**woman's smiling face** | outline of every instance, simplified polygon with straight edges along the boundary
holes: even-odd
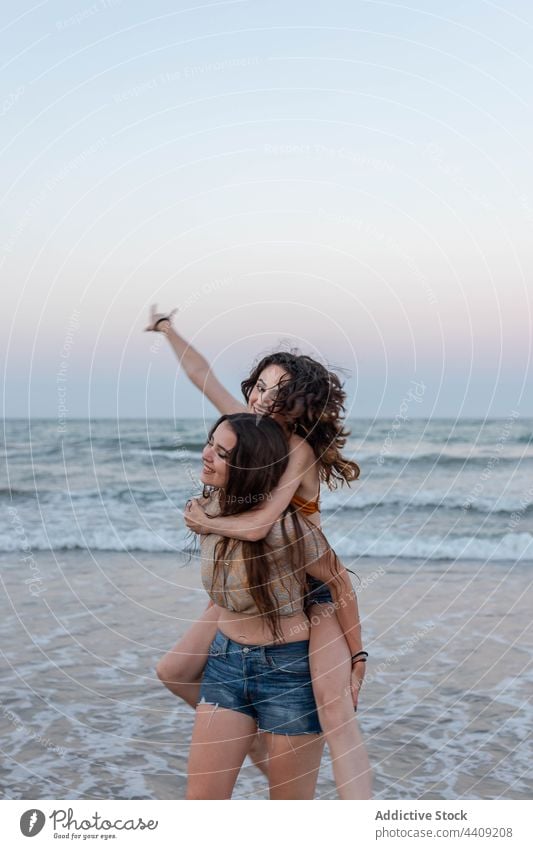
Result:
[[[260,415],[265,415],[269,413],[277,396],[280,382],[285,378],[290,377],[289,373],[279,365],[271,364],[264,369],[260,374],[252,390],[248,399],[248,411]],[[277,413],[273,413],[272,418],[280,423],[285,421],[283,416]]]
[[[203,467],[199,478],[204,484],[219,488],[224,487],[227,483],[229,475],[228,459],[237,442],[237,436],[227,421],[223,421],[215,430],[202,451]]]

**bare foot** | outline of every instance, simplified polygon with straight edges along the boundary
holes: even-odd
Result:
[[[254,765],[268,778],[268,755],[266,743],[264,736],[261,732],[257,732],[250,748],[248,754]]]

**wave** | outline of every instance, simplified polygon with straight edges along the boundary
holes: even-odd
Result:
[[[190,481],[181,489],[153,490],[141,489],[133,487],[115,488],[104,487],[100,489],[74,490],[69,493],[62,489],[51,490],[19,489],[0,488],[0,500],[9,498],[11,502],[37,501],[41,504],[52,504],[67,507],[71,504],[84,504],[88,502],[103,503],[109,508],[115,503],[121,503],[150,504],[154,503],[169,504],[181,504],[191,497],[191,483]]]
[[[129,436],[113,436],[89,435],[85,438],[67,439],[53,438],[49,437],[46,442],[37,437],[21,443],[8,443],[3,447],[7,457],[18,452],[20,456],[28,457],[28,452],[37,453],[41,456],[50,456],[64,451],[86,449],[90,450],[97,449],[134,453],[140,449],[150,453],[173,452],[182,450],[201,453],[205,445],[205,438],[190,438],[185,439],[177,438],[151,444],[147,438],[137,438]]]
[[[403,537],[393,532],[383,534],[377,538],[375,533],[344,535],[337,531],[327,535],[340,558],[380,558],[441,560],[506,561],[533,561],[533,535],[528,533],[508,533],[501,537],[452,537],[424,536]],[[24,551],[26,558],[29,552],[52,550],[57,552],[71,550],[112,551],[141,551],[153,553],[182,553],[190,550],[194,543],[189,532],[166,528],[157,531],[136,528],[122,533],[114,532],[111,527],[91,529],[82,534],[69,528],[69,532],[51,531],[33,531],[22,539],[12,534],[0,534],[0,550],[6,552]]]
[[[522,498],[512,496],[491,498],[487,497],[478,497],[470,504],[468,494],[450,494],[443,496],[441,491],[435,490],[423,490],[417,493],[390,493],[379,496],[372,494],[354,493],[349,500],[344,493],[326,493],[322,498],[321,509],[324,514],[335,513],[339,511],[360,511],[377,510],[391,507],[403,510],[408,510],[412,508],[432,508],[451,511],[466,510],[473,513],[488,514],[510,514],[517,512],[526,515],[533,513],[533,501],[526,501]]]
[[[12,500],[19,498],[33,498],[37,495],[35,489],[30,490],[20,489],[18,488],[0,487],[0,499],[4,498],[8,498]]]
[[[78,448],[83,446],[115,449],[120,448],[142,448],[154,451],[167,451],[174,450],[180,446],[186,448],[190,447],[195,450],[201,450],[205,443],[198,440],[192,442],[182,441],[179,437],[158,443],[151,444],[149,440],[146,436],[137,437],[125,434],[112,436],[94,435],[72,440],[68,439],[64,441],[64,445]]]
[[[433,452],[417,453],[410,452],[378,453],[352,452],[351,457],[360,465],[367,463],[385,468],[389,465],[407,464],[411,467],[417,464],[423,465],[443,466],[461,468],[466,466],[471,467],[484,467],[493,468],[499,465],[515,465],[519,462],[525,462],[533,460],[533,453],[526,453],[522,450],[511,452],[508,448],[501,451],[494,450],[485,454],[451,454]]]
[[[533,561],[533,535],[528,533],[508,533],[501,537],[458,537],[416,536],[408,538],[398,536],[393,533],[384,534],[376,540],[376,535],[361,535],[355,540],[334,533],[328,535],[331,544],[341,557],[386,557],[435,560],[463,560],[486,561],[490,560]]]
[[[513,496],[478,497],[470,502],[468,494],[450,494],[443,496],[441,490],[428,490],[415,493],[387,493],[382,496],[371,493],[326,492],[322,495],[321,510],[324,515],[353,513],[357,514],[375,511],[392,509],[397,512],[407,512],[412,509],[445,510],[455,513],[459,511],[467,511],[472,514],[509,516],[517,512],[523,517],[533,516],[533,500],[527,502],[523,497]],[[142,506],[158,504],[163,508],[171,506],[180,508],[191,495],[192,482],[188,480],[181,488],[163,489],[150,489],[135,487],[103,487],[99,489],[74,490],[69,494],[63,489],[44,489],[0,488],[0,503],[8,499],[11,504],[34,502],[44,505],[61,506],[66,509],[70,505],[81,507],[102,504],[112,511],[113,504]]]
[[[170,444],[150,445],[145,442],[140,444],[147,453],[174,452],[186,451],[201,454],[205,446],[205,440],[203,441],[180,441]]]
[[[451,450],[431,450],[430,446],[396,444],[387,450],[372,440],[361,446],[348,442],[345,453],[362,466],[382,468],[386,472],[387,468],[407,465],[412,468],[418,465],[452,468],[469,468],[507,466],[533,460],[533,437],[524,436],[516,439],[514,447],[510,441],[500,447],[496,444],[475,446],[468,443]],[[64,442],[58,441],[51,445],[36,439],[30,443],[9,445],[5,449],[6,462],[15,464],[54,460],[65,456],[68,463],[73,453],[78,459],[82,449],[91,455],[97,449],[112,454],[117,463],[125,457],[135,457],[200,460],[206,439],[192,437],[158,442],[151,444],[145,439],[96,436],[92,438]]]
[[[202,445],[200,450],[196,451],[180,446],[171,450],[165,450],[161,449],[155,450],[145,449],[134,449],[129,452],[130,455],[135,455],[145,457],[154,458],[161,457],[171,459],[176,461],[179,460],[188,459],[200,461],[202,457],[202,450],[204,446]]]
[[[116,459],[117,469],[120,461],[131,457],[145,457],[153,460],[160,457],[179,461],[187,458],[201,462],[203,445],[198,446],[192,443],[187,446],[160,446],[156,448],[138,447],[132,447],[118,444],[108,450],[113,450],[113,458],[104,457],[106,462],[112,462]],[[41,450],[34,447],[30,456],[29,450],[9,453],[6,454],[6,461],[15,468],[18,464],[31,468],[31,463],[38,463],[41,461],[60,460],[62,464],[64,455],[68,464],[73,461],[68,449],[64,450],[60,445],[48,450]],[[87,442],[86,448],[92,453],[94,446]],[[76,460],[79,460],[79,448],[76,448]]]
[[[40,530],[28,532],[21,538],[11,534],[0,534],[0,551],[9,552],[24,551],[26,557],[30,552],[41,551],[57,551],[80,550],[103,551],[133,551],[137,550],[149,552],[182,552],[190,550],[192,542],[191,533],[185,530],[177,532],[173,529],[162,529],[158,533],[148,529],[137,528],[124,532],[115,531],[110,527],[98,529],[84,529],[83,533],[79,531],[73,531],[69,526],[69,530],[47,529],[46,533]]]

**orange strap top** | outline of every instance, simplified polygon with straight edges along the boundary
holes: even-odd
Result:
[[[310,515],[316,512],[320,512],[319,501],[320,495],[317,496],[316,500],[310,501],[306,501],[301,497],[295,494],[291,500],[291,504],[292,504],[305,515]]]

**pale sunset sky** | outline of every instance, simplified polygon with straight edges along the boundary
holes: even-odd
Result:
[[[219,377],[235,392],[256,356],[290,344],[345,372],[349,416],[393,417],[415,382],[425,388],[408,412],[414,417],[507,417],[513,409],[533,416],[531,371],[533,198],[532,65],[533,7],[527,2],[350,2],[189,2],[22,2],[2,11],[0,258],[3,308],[1,314],[4,416],[56,418],[61,391],[70,417],[197,417],[210,410],[180,371],[165,338],[143,332],[151,302],[164,310],[180,307],[174,326],[211,360]]]

